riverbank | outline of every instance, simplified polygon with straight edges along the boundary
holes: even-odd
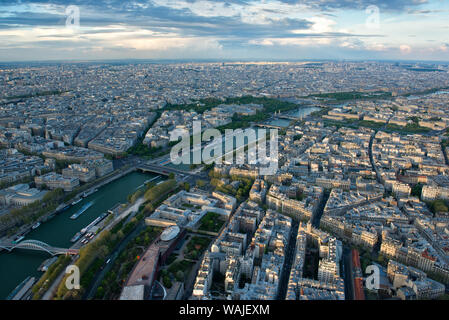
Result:
[[[136,170],[136,167],[124,167],[118,169],[103,177],[102,177],[91,183],[89,185],[87,189],[82,188],[73,196],[67,199],[54,210],[36,220],[29,223],[20,227],[21,228],[12,235],[0,238],[0,242],[12,242],[16,238],[21,236],[25,236],[33,230],[32,227],[38,222],[46,222],[51,219],[55,217],[60,209],[67,206],[71,206],[72,200],[82,197],[85,192],[87,194],[108,184]]]
[[[131,168],[127,168],[121,172],[116,172],[116,175],[110,176],[103,180],[101,186],[97,184],[98,191],[87,197],[83,198],[81,202],[73,206],[43,223],[36,229],[30,231],[27,235],[27,239],[39,240],[56,247],[69,248],[74,244],[70,241],[75,234],[88,225],[98,217],[120,203],[128,203],[127,196],[146,181],[157,176],[152,174],[138,172]],[[4,252],[0,252],[0,284],[0,299],[5,299],[11,291],[29,275],[40,278],[42,273],[37,270],[44,260],[48,259],[49,255],[43,252],[27,250],[18,250],[10,253]],[[69,218],[88,202],[93,202],[93,205],[82,214],[78,219],[73,220]]]

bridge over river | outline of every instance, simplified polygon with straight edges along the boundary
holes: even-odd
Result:
[[[6,250],[10,252],[16,249],[23,249],[39,251],[43,251],[48,253],[53,256],[58,255],[75,255],[79,253],[79,250],[75,249],[69,249],[63,248],[53,247],[43,242],[36,240],[27,240],[17,243],[4,243],[0,242],[0,249]]]
[[[141,164],[135,168],[143,172],[148,172],[167,176],[171,173],[183,175],[187,176],[200,177],[199,175],[186,171],[181,170],[171,167],[158,165],[150,163],[144,163],[146,164]]]

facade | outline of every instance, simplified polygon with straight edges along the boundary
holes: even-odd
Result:
[[[30,188],[28,184],[19,184],[6,189],[0,190],[0,205],[5,206],[14,206],[18,207],[25,206],[37,201],[41,201],[44,197],[47,192],[46,190],[39,190],[34,188]]]
[[[95,169],[90,168],[84,165],[76,164],[70,164],[68,167],[62,170],[62,176],[65,178],[78,178],[80,182],[85,182],[83,183],[89,182],[95,180],[96,176]]]
[[[41,187],[45,185],[48,188],[52,190],[55,189],[60,188],[67,192],[73,191],[79,184],[79,179],[74,177],[70,178],[65,178],[61,175],[54,172],[49,173],[41,176],[35,176],[35,182],[37,187]]]

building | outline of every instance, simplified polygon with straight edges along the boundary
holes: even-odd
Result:
[[[424,201],[432,201],[438,199],[449,200],[449,188],[446,188],[434,186],[429,186],[427,185],[422,187],[421,199]]]
[[[62,176],[65,178],[78,178],[80,182],[82,182],[86,183],[95,180],[96,176],[96,172],[94,168],[91,168],[84,165],[78,164],[74,163],[76,164],[70,164],[66,169],[65,167],[62,171]]]
[[[404,300],[419,299],[436,299],[445,293],[445,285],[438,282],[427,277],[426,273],[412,267],[408,267],[400,263],[393,260],[389,260],[387,270],[388,277],[393,284],[393,288],[397,291],[397,296]]]
[[[93,168],[95,170],[95,174],[97,178],[103,177],[104,176],[114,171],[113,165],[113,161],[106,159],[102,158],[104,159],[87,160],[83,162],[83,166],[84,165],[89,168]]]
[[[28,184],[19,184],[6,189],[0,190],[0,205],[7,206],[15,206],[19,207],[28,205],[34,202],[43,200],[44,196],[49,191],[43,190],[39,190],[35,188],[30,188]]]
[[[249,196],[250,200],[261,204],[265,203],[265,200],[267,192],[267,186],[266,182],[262,179],[256,179],[251,189],[250,190]]]
[[[79,184],[79,179],[74,177],[70,178],[65,178],[61,175],[54,172],[51,172],[41,176],[36,176],[35,179],[36,186],[40,188],[44,186],[51,190],[55,189],[60,188],[67,192],[73,191]]]

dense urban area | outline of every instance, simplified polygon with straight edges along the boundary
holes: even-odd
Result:
[[[162,64],[138,62],[21,63],[0,65],[0,283],[0,299],[235,300],[319,300],[448,299],[449,269],[449,64],[389,62],[324,62],[266,62],[184,63]],[[277,164],[277,170],[271,175],[262,174],[263,163],[220,161],[208,164],[172,164],[169,151],[177,143],[169,138],[174,129],[192,130],[194,121],[201,121],[202,130],[214,128],[223,133],[228,129],[275,129],[278,133],[278,154],[269,161]],[[77,265],[81,275],[79,289],[68,288],[66,266]],[[370,286],[370,265],[378,269],[377,286]]]

